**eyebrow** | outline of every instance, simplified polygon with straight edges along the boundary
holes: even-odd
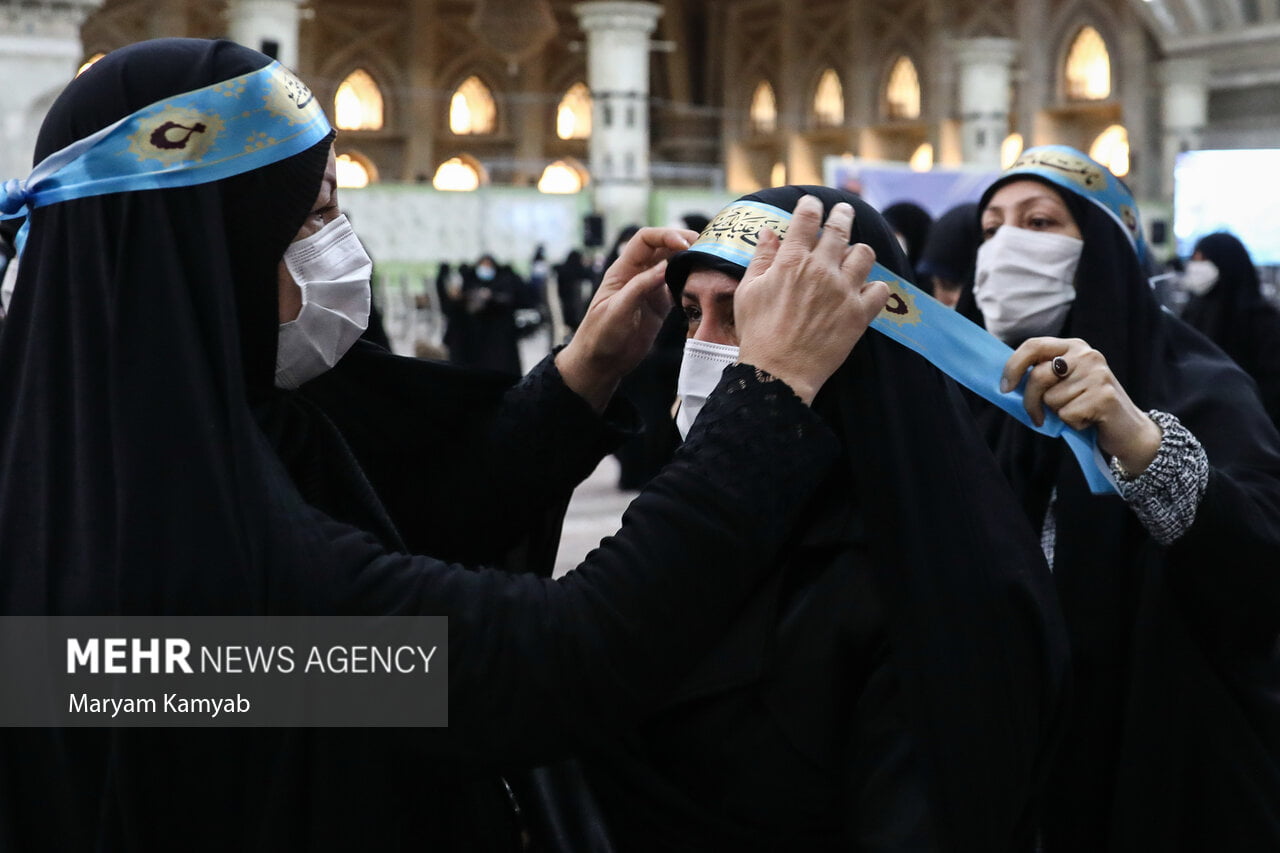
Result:
[[[1060,207],[1066,209],[1065,203],[1049,193],[1037,193],[1037,194],[1027,197],[1016,202],[1011,206],[1014,209],[1022,209],[1036,202],[1045,201]],[[996,206],[989,204],[983,213],[984,217],[988,210],[1003,211],[1009,208],[1002,206]]]
[[[709,294],[709,298],[713,301],[720,302],[733,299],[736,289],[732,291],[720,291],[713,294]],[[689,294],[687,290],[681,292],[682,301],[687,300],[694,302],[698,301],[697,297]]]

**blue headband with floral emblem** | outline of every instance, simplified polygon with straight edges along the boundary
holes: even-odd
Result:
[[[276,61],[259,70],[151,104],[43,159],[25,181],[9,180],[0,185],[0,220],[25,216],[36,208],[67,200],[128,191],[192,186],[247,172],[287,158],[314,146],[331,132],[330,125],[310,89]]]
[[[1017,388],[1002,393],[999,386],[1004,367],[1014,350],[960,313],[946,307],[902,277],[875,262],[867,279],[886,282],[890,290],[889,302],[871,324],[872,329],[919,354],[948,376],[1041,434],[1062,438],[1072,451],[1093,494],[1119,494],[1108,463],[1097,446],[1096,427],[1078,431],[1064,423],[1055,413],[1046,410],[1043,424],[1037,427],[1022,404],[1025,375]],[[789,228],[793,212],[756,200],[738,200],[720,211],[687,251],[723,261],[745,269],[751,261],[760,231],[767,227],[782,237]]]
[[[1125,233],[1142,263],[1147,264],[1148,252],[1136,202],[1128,187],[1107,168],[1078,150],[1065,145],[1047,145],[1026,149],[983,197],[984,206],[994,187],[1007,183],[1009,178],[1021,175],[1035,176],[1076,194],[1105,211]]]

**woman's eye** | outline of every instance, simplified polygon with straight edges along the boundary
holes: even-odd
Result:
[[[984,240],[988,240],[993,237],[998,229],[998,226],[994,225],[988,225],[983,228],[982,235]]]
[[[1037,230],[1041,230],[1052,227],[1055,223],[1050,219],[1043,217],[1033,217],[1030,221],[1030,227]]]
[[[695,322],[701,318],[701,311],[697,306],[691,305],[686,305],[683,309],[686,320],[690,322]]]

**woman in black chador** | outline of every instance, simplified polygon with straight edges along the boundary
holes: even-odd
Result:
[[[989,439],[1050,559],[1072,645],[1073,699],[1063,747],[1051,778],[1041,836],[1046,853],[1166,851],[1210,852],[1280,850],[1280,495],[1280,440],[1247,376],[1205,337],[1159,307],[1143,272],[1144,241],[1131,194],[1106,168],[1072,148],[1049,146],[1028,150],[984,195],[980,204],[984,234],[968,313],[1016,349],[1005,369],[1006,388],[1020,388],[1027,410],[1038,423],[1047,407],[1073,428],[1096,427],[1099,449],[1110,458],[1121,495],[1093,495],[1062,444],[1026,429],[984,402],[976,403]]]
[[[555,758],[616,733],[663,698],[767,573],[787,528],[837,454],[835,439],[806,404],[841,362],[889,294],[865,281],[866,259],[844,247],[848,224],[833,217],[820,240],[818,213],[752,283],[752,293],[804,291],[808,308],[784,314],[763,298],[742,315],[743,359],[712,398],[687,447],[631,506],[624,527],[561,581],[451,565],[415,552],[462,560],[501,559],[597,462],[617,433],[600,416],[621,373],[641,359],[669,307],[660,260],[686,243],[685,232],[646,228],[624,251],[574,342],[519,382],[471,376],[356,342],[368,312],[368,258],[337,207],[331,130],[306,87],[262,54],[225,41],[164,39],[119,49],[67,86],[43,122],[31,179],[0,188],[0,214],[30,213],[30,234],[0,348],[0,613],[5,615],[442,614],[449,617],[450,727],[442,729],[0,729],[0,851],[375,851],[512,849],[519,841],[497,774],[499,765]]]
[[[564,261],[553,267],[562,318],[570,333],[575,332],[582,320],[590,297],[585,295],[592,290],[594,276],[590,267],[584,261],[581,250],[573,249],[567,255]]]
[[[1197,243],[1183,279],[1184,285],[1193,294],[1182,311],[1182,318],[1217,344],[1255,380],[1265,407],[1273,422],[1280,427],[1280,311],[1262,295],[1257,271],[1247,249],[1239,239],[1229,233],[1222,232],[1204,236]]]
[[[457,354],[452,357],[454,363],[519,376],[521,371],[515,313],[520,306],[525,283],[508,265],[499,265],[494,257],[486,254],[463,277],[462,304],[467,320]]]
[[[626,851],[1030,851],[1036,806],[1057,729],[1064,686],[1065,643],[1046,567],[1032,535],[953,385],[925,360],[874,332],[865,337],[815,401],[814,408],[841,438],[845,454],[801,513],[805,520],[777,558],[779,571],[755,593],[726,636],[629,735],[586,756],[584,772],[615,850]],[[703,403],[723,368],[737,358],[744,264],[759,228],[787,229],[800,197],[811,192],[829,209],[846,202],[856,211],[852,239],[868,244],[890,270],[907,270],[905,257],[890,228],[873,208],[850,193],[828,188],[789,186],[747,195],[718,214],[691,249],[672,258],[667,278],[688,319],[677,425],[691,439],[707,414]]]

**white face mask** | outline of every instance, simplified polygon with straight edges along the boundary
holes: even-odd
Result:
[[[289,246],[282,260],[301,290],[302,307],[297,319],[279,326],[275,383],[278,388],[293,389],[333,367],[367,328],[371,305],[370,282],[372,263],[345,216],[341,214],[314,234]]]
[[[1033,336],[1055,334],[1060,331],[1075,296],[1074,279],[1083,248],[1083,240],[1074,237],[1001,225],[994,235],[978,248],[974,295],[988,331],[1012,347]]]
[[[676,424],[682,438],[686,438],[696,418],[710,394],[718,384],[724,369],[738,360],[739,347],[717,344],[688,339],[685,343],[684,352],[678,379],[677,392],[681,402],[676,417]]]
[[[1194,295],[1202,296],[1209,292],[1217,284],[1220,274],[1218,269],[1212,261],[1204,260],[1191,260],[1186,263],[1186,268],[1181,280],[1184,288]]]

